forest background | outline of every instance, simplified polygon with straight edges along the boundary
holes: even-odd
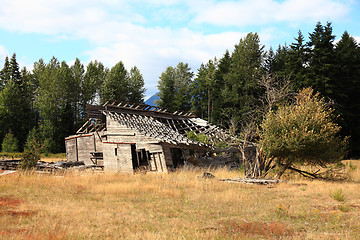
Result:
[[[234,122],[249,122],[256,114],[256,109],[263,104],[264,86],[260,84],[261,79],[270,77],[276,81],[289,80],[293,92],[306,87],[311,87],[331,102],[336,114],[336,121],[342,128],[342,136],[350,136],[349,156],[360,156],[360,46],[348,32],[344,32],[340,40],[336,43],[330,22],[323,25],[319,22],[306,40],[301,30],[290,45],[279,45],[277,49],[265,51],[257,33],[250,33],[236,44],[233,52],[226,51],[220,59],[212,59],[202,64],[195,75],[187,63],[181,62],[176,67],[170,66],[158,77],[159,98],[158,105],[171,111],[192,111],[199,117],[206,119],[211,123],[227,128]],[[44,151],[55,153],[65,151],[64,138],[76,132],[86,119],[86,104],[100,104],[110,99],[140,103],[144,103],[144,80],[140,71],[136,66],[127,71],[122,61],[110,68],[105,67],[101,62],[93,61],[86,66],[77,59],[72,66],[54,57],[47,64],[41,59],[34,63],[33,70],[29,71],[25,68],[20,69],[15,54],[10,59],[6,57],[4,65],[0,73],[0,142],[4,142],[10,135],[14,137],[18,151],[22,151],[29,136],[38,136],[45,144]],[[261,122],[261,116],[256,120]]]

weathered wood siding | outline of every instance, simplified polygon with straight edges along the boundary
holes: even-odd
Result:
[[[67,161],[77,161],[77,151],[76,146],[77,148],[76,142],[76,138],[67,138],[69,139],[65,139],[65,143],[66,151]]]
[[[165,163],[167,167],[167,169],[174,169],[174,167],[171,153],[170,146],[172,146],[166,143],[162,143],[161,145],[162,145],[165,161]]]
[[[150,169],[154,169],[156,168],[158,172],[167,172],[167,169],[164,157],[163,148],[157,139],[152,138],[141,133],[134,129],[130,129],[124,125],[122,125],[117,121],[108,116],[107,116],[106,120],[107,130],[107,139],[105,144],[104,142],[104,169],[106,170],[115,169],[113,161],[111,164],[106,164],[106,161],[108,161],[108,156],[112,162],[114,155],[111,155],[115,153],[115,147],[112,145],[119,144],[126,145],[127,147],[123,146],[119,147],[117,151],[119,156],[127,157],[129,159],[125,164],[125,160],[118,160],[123,162],[118,166],[118,171],[123,171],[124,168],[126,172],[130,171],[130,164],[132,169],[131,147],[130,144],[136,144],[136,149],[144,149],[150,152],[152,157],[149,164]],[[108,144],[111,145],[113,146],[109,148]]]
[[[82,161],[87,165],[92,165],[93,163],[90,158],[92,157],[91,152],[101,152],[102,150],[102,143],[100,138],[98,134],[96,133],[90,133],[92,134],[88,134],[71,136],[65,139],[67,158],[68,161]]]
[[[129,174],[133,173],[132,159],[131,156],[131,145],[129,144],[104,143],[103,148],[104,166],[104,170],[108,172],[116,172],[129,173]]]

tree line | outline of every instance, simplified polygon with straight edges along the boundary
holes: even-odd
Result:
[[[337,117],[336,121],[342,127],[341,136],[350,136],[350,153],[354,156],[360,156],[360,103],[357,98],[360,94],[360,46],[349,33],[344,32],[339,41],[335,43],[331,23],[323,25],[319,22],[306,40],[301,30],[290,45],[279,45],[276,50],[270,49],[266,51],[257,33],[250,33],[239,41],[232,52],[226,51],[220,59],[214,58],[202,64],[195,75],[187,63],[180,62],[176,67],[170,66],[159,76],[158,86],[159,92],[158,106],[173,111],[192,111],[199,117],[239,133],[241,124],[254,120],[259,124],[265,115],[262,107],[267,100],[265,96],[268,92],[266,82],[280,86],[289,81],[291,91],[295,92],[306,87],[310,87],[332,102]],[[10,59],[6,56],[3,68],[0,72],[0,142],[4,143],[4,139],[14,139],[17,151],[22,151],[28,138],[36,136],[44,143],[47,152],[65,152],[64,138],[76,132],[86,119],[86,104],[102,103],[109,99],[113,99],[138,103],[142,103],[144,99],[144,80],[137,66],[127,70],[121,61],[109,69],[100,62],[94,60],[85,67],[78,58],[70,67],[65,61],[60,62],[54,56],[47,64],[41,59],[35,63],[31,72],[24,68],[20,70],[15,54]],[[6,142],[5,146],[12,145]]]
[[[267,87],[266,81],[272,81],[271,84],[280,86],[288,81],[291,92],[296,92],[304,88],[311,87],[322,95],[335,108],[336,122],[342,127],[341,132],[342,136],[350,136],[350,155],[355,156],[360,156],[360,47],[354,38],[346,31],[342,34],[340,41],[336,42],[331,23],[322,24],[318,22],[313,31],[309,33],[307,42],[301,30],[290,45],[279,45],[276,50],[271,48],[266,51],[259,38],[258,33],[249,33],[235,45],[233,52],[226,51],[220,59],[214,58],[201,65],[195,77],[188,64],[180,62],[176,67],[169,67],[160,75],[158,84],[159,94],[158,106],[172,110],[194,111],[196,115],[207,120],[211,123],[218,124],[230,129],[235,126],[235,131],[241,129],[239,125],[254,120],[260,123],[265,115],[262,107],[266,101]]]
[[[86,104],[102,103],[110,99],[114,99],[142,104],[144,97],[144,80],[140,71],[136,66],[128,71],[121,61],[110,69],[105,67],[101,62],[92,61],[85,67],[77,58],[71,67],[64,61],[60,62],[54,56],[47,64],[41,59],[34,63],[34,69],[30,72],[24,67],[21,71],[16,59],[16,53],[10,59],[6,56],[4,66],[0,72],[0,141],[2,145],[2,151],[22,151],[31,138],[35,138],[44,144],[44,151],[55,153],[65,151],[64,138],[76,132],[86,119]]]

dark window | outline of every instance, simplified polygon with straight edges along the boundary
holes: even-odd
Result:
[[[115,156],[117,156],[117,148],[115,148]]]

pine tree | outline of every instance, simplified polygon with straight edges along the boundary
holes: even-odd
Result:
[[[40,60],[34,69],[34,76],[37,78],[38,84],[35,106],[41,115],[41,120],[39,124],[39,130],[47,143],[46,151],[53,152],[64,152],[65,148],[64,137],[74,133],[76,130],[80,121],[77,117],[79,115],[78,111],[80,87],[79,82],[75,80],[74,73],[64,60],[61,64],[54,56],[46,66]],[[81,73],[81,64],[79,68]]]
[[[264,71],[268,74],[273,74],[274,72],[275,53],[272,48],[271,46],[269,50],[269,51],[266,52],[263,65]]]
[[[224,100],[224,110],[222,114],[224,118],[235,119],[238,121],[244,121],[248,113],[252,111],[260,104],[259,100],[262,91],[258,81],[262,74],[262,68],[261,68],[264,55],[263,46],[261,46],[259,36],[255,33],[249,33],[245,38],[240,40],[239,44],[236,45],[231,57],[231,64],[230,71],[224,76],[225,86],[221,93]]]
[[[86,117],[85,115],[86,111],[85,107],[86,107],[83,103],[82,93],[81,89],[84,81],[85,71],[84,66],[77,57],[74,63],[70,68],[72,76],[68,78],[72,80],[72,81],[69,85],[69,92],[73,93],[71,100],[73,107],[74,115],[75,119],[75,125],[80,127],[79,124],[84,121]]]
[[[18,146],[20,151],[22,150],[25,142],[27,133],[34,125],[34,116],[31,102],[32,100],[32,94],[29,86],[28,77],[26,74],[26,69],[22,77],[19,68],[19,66],[16,60],[16,54],[13,54],[10,62],[6,63],[2,71],[6,75],[4,88],[0,92],[0,122],[1,126],[0,133],[0,139],[1,141],[7,132],[12,131],[19,144]]]
[[[107,74],[105,79],[101,88],[101,94],[100,98],[102,103],[106,102],[106,100],[113,100],[126,101],[128,100],[129,92],[129,76],[127,71],[124,65],[121,61],[116,64],[116,65],[112,67],[109,73]]]
[[[174,101],[174,97],[176,93],[175,86],[175,74],[176,76],[175,69],[170,66],[160,75],[157,87],[159,91],[159,100],[156,101],[157,106],[161,107],[162,108],[167,109],[172,112],[177,110]]]
[[[222,95],[222,91],[225,87],[225,76],[230,72],[231,66],[232,61],[231,56],[228,50],[227,49],[223,56],[219,61],[216,72],[215,73],[215,80],[213,98],[211,109],[211,122],[215,124],[218,124],[223,125],[224,118],[222,117],[223,109],[226,107],[225,102]]]
[[[176,67],[175,70],[175,89],[176,93],[174,96],[174,100],[175,108],[178,110],[185,111],[189,111],[191,108],[191,87],[192,81],[194,74],[187,63],[179,62]]]
[[[160,99],[157,102],[157,106],[168,109],[170,111],[189,111],[191,108],[191,91],[192,79],[194,74],[191,70],[187,63],[179,62],[176,68],[170,67],[172,66],[167,67],[166,71],[162,73],[159,79],[157,86],[159,90],[159,94],[158,95]]]
[[[212,122],[212,113],[214,101],[217,95],[218,89],[216,89],[216,75],[218,68],[217,58],[213,60],[209,60],[206,65],[202,64],[198,70],[198,74],[192,83],[192,87],[191,91],[192,95],[192,109],[196,114],[202,118],[208,119],[209,122]]]
[[[331,22],[324,26],[319,22],[318,22],[314,30],[314,32],[309,34],[309,42],[306,44],[309,48],[309,78],[312,81],[305,84],[308,86],[312,86],[314,90],[318,91],[327,97],[332,97],[335,89],[334,82],[334,73],[335,65],[334,46],[333,42],[335,37],[332,33]]]
[[[16,138],[11,132],[10,132],[6,134],[2,142],[1,148],[2,152],[13,153],[18,151],[18,142]]]
[[[351,156],[360,156],[360,103],[358,99],[360,95],[360,49],[358,44],[355,39],[346,32],[344,32],[341,39],[336,45],[335,51],[336,67],[335,79],[336,79],[334,92],[333,96],[336,101],[340,115],[339,122],[343,128],[342,132],[344,136],[351,136],[350,141]]]
[[[103,84],[106,76],[109,70],[106,68],[104,66],[101,62],[97,62],[96,60],[90,62],[87,67],[83,82],[81,86],[82,103],[85,109],[87,103],[88,104],[93,104],[97,102],[99,102],[100,96],[100,91],[101,87]]]
[[[287,61],[285,65],[287,74],[293,82],[293,86],[297,89],[301,89],[305,87],[309,86],[310,82],[308,75],[307,67],[309,63],[308,64],[308,59],[307,55],[309,51],[308,47],[306,46],[304,41],[304,37],[301,31],[298,31],[298,37],[294,39],[297,42],[292,43],[288,52],[288,57]]]
[[[131,69],[129,75],[129,83],[128,81],[129,87],[129,92],[128,101],[132,103],[143,103],[144,101],[144,94],[146,89],[144,87],[144,80],[142,75],[139,69],[135,66],[132,68]]]
[[[10,64],[8,56],[6,56],[5,59],[4,66],[2,70],[0,72],[0,90],[1,90],[5,87],[6,83],[10,80],[11,76],[10,68]]]

